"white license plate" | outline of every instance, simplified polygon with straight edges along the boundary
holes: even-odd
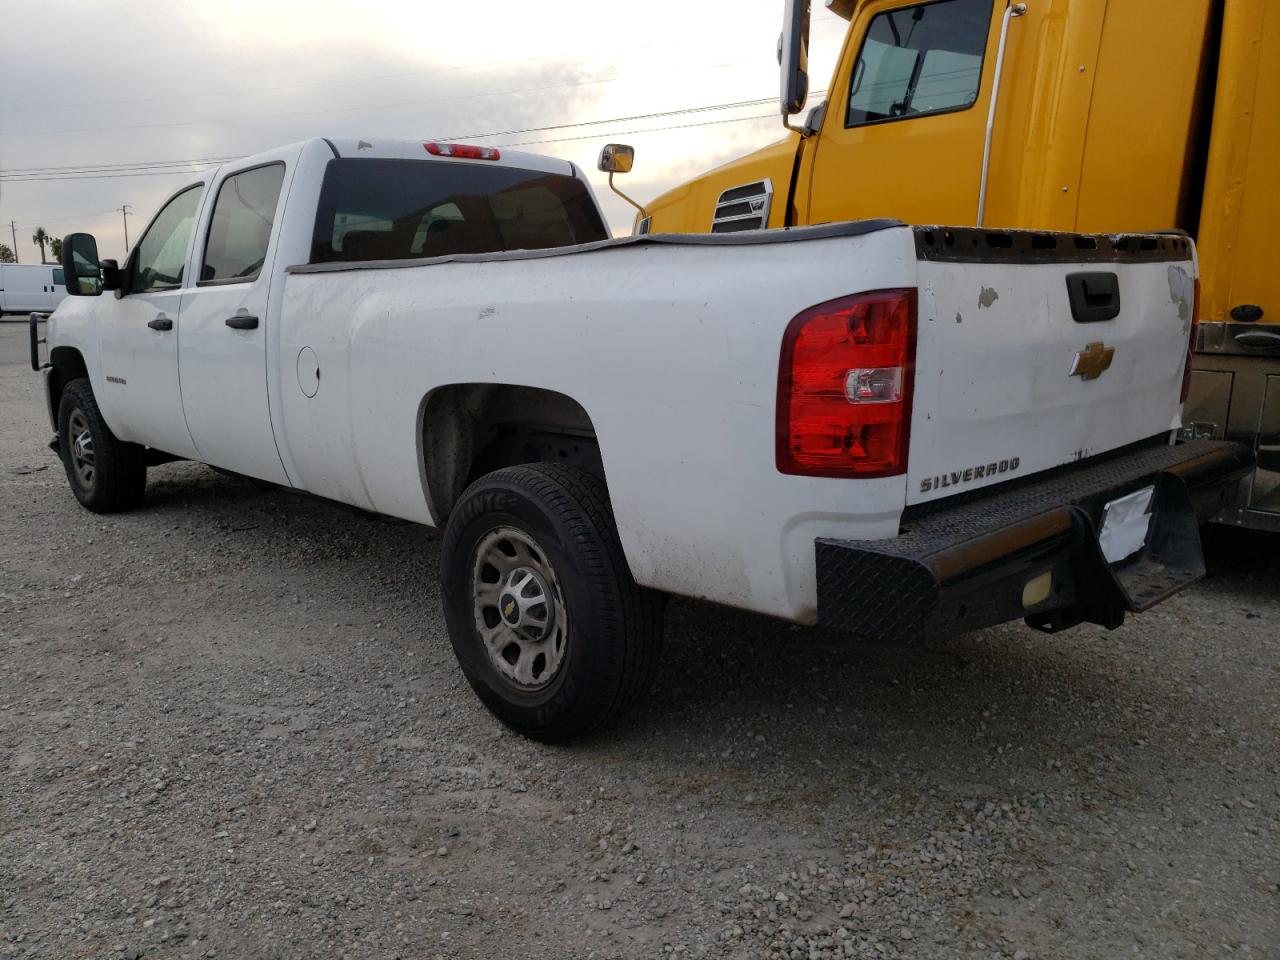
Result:
[[[1107,503],[1104,508],[1102,528],[1098,539],[1105,558],[1111,564],[1117,563],[1140,551],[1146,543],[1152,517],[1150,510],[1155,486],[1149,486]]]

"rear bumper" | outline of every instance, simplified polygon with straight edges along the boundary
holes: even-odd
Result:
[[[1044,631],[1058,630],[1086,621],[1113,627],[1123,622],[1125,613],[1146,610],[1205,574],[1198,527],[1212,515],[1236,503],[1255,458],[1247,446],[1227,442],[1193,441],[1176,446],[1161,445],[1126,451],[1089,463],[1063,468],[1033,482],[931,506],[927,512],[904,513],[904,533],[888,541],[816,540],[818,620],[874,639],[897,642],[926,641],[1019,618]],[[1144,547],[1116,565],[1107,562],[1098,541],[1106,503],[1153,485],[1152,519]]]

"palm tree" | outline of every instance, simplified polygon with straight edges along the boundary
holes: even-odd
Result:
[[[45,246],[49,239],[49,236],[43,227],[38,227],[32,237],[32,242],[39,246],[41,255],[41,264],[47,263],[45,255]]]

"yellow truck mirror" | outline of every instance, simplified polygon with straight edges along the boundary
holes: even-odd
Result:
[[[634,162],[634,147],[624,144],[607,144],[602,148],[598,164],[598,168],[601,172],[626,174],[632,170]]]

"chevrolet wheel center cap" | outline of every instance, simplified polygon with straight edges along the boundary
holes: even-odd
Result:
[[[503,617],[509,624],[514,625],[520,621],[520,608],[514,596],[509,593],[505,593],[500,600],[500,609]]]

